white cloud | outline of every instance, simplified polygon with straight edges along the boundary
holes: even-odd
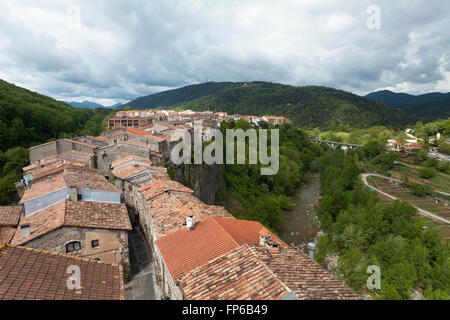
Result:
[[[64,100],[124,101],[161,90],[206,81],[238,81],[263,80],[297,85],[314,84],[331,86],[362,94],[377,89],[389,88],[415,93],[430,91],[450,91],[448,57],[446,53],[450,51],[450,4],[442,1],[376,1],[381,10],[381,30],[370,30],[366,27],[367,9],[373,1],[275,1],[262,0],[198,1],[190,0],[156,1],[82,0],[44,1],[16,0],[0,2],[0,78]]]

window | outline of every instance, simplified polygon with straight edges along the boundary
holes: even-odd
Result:
[[[91,246],[94,248],[99,246],[99,240],[92,240],[91,242]]]
[[[67,244],[66,245],[66,252],[68,253],[82,249],[81,248],[81,243],[77,241],[73,241],[75,242],[71,242]]]
[[[82,200],[82,195],[81,194],[77,194],[77,200],[80,201]]]

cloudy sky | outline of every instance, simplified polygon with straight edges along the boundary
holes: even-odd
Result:
[[[0,78],[24,87],[62,100],[81,101],[86,99],[108,105],[164,90],[207,81],[244,81],[261,80],[296,85],[324,85],[363,94],[380,89],[388,89],[416,94],[433,91],[450,92],[450,2],[446,0],[399,0],[395,1],[373,0],[292,0],[203,0],[160,0],[156,1],[120,0],[38,0],[0,1]]]

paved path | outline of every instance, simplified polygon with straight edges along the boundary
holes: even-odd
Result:
[[[131,281],[126,285],[125,298],[127,300],[160,300],[159,291],[156,285],[155,279],[155,275],[151,259],[150,251],[146,242],[143,236],[136,226],[129,234],[130,266]]]
[[[379,193],[382,194],[387,197],[394,200],[402,200],[385,192],[378,189],[368,184],[367,179],[367,177],[371,176],[375,176],[395,181],[403,183],[403,181],[378,174],[368,173],[363,173],[361,175],[363,183],[367,186],[370,187]],[[416,208],[419,213],[420,214],[439,221],[443,222],[450,225],[450,221],[444,218],[429,211],[420,208],[410,203],[410,205],[411,205]]]

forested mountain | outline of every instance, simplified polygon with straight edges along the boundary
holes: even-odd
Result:
[[[81,135],[98,135],[103,128],[102,120],[113,111],[107,108],[89,109],[76,108],[68,104],[40,94],[19,87],[4,81],[0,79],[0,204],[8,203],[11,196],[10,190],[14,190],[14,183],[22,177],[22,167],[28,164],[28,147],[66,136]]]
[[[436,92],[419,95],[414,95],[402,93],[397,93],[387,90],[374,92],[367,95],[366,97],[375,101],[386,104],[417,116],[422,120],[431,120],[444,119],[450,117],[450,93],[445,94]]]
[[[165,91],[150,95],[138,98],[126,104],[132,108],[141,109],[163,107],[170,106],[182,102],[194,100],[203,96],[213,94],[223,89],[235,85],[230,82],[208,82],[200,84],[191,85],[176,89]]]
[[[385,105],[348,92],[326,87],[313,86],[299,87],[266,82],[232,83],[207,83],[164,92],[140,99],[148,99],[157,95],[164,96],[166,105],[187,109],[200,110],[225,111],[231,114],[235,113],[251,115],[276,115],[285,116],[293,120],[295,124],[309,128],[343,129],[355,127],[363,128],[378,125],[384,125],[390,127],[399,126],[415,122],[414,117]],[[132,104],[127,104],[133,107],[151,107],[156,105],[135,103],[138,99]]]

